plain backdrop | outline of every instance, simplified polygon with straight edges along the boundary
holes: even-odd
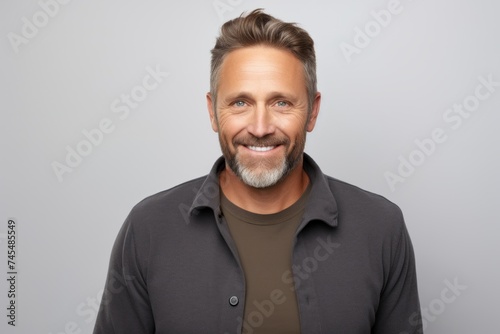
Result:
[[[317,128],[309,135],[306,150],[327,174],[389,198],[403,209],[416,254],[421,305],[425,313],[426,334],[497,334],[500,292],[499,241],[500,134],[498,130],[500,99],[500,2],[493,0],[416,0],[252,1],[248,0],[186,1],[40,1],[1,1],[0,6],[0,111],[0,258],[1,278],[7,275],[7,221],[13,217],[17,224],[17,316],[15,328],[7,324],[8,286],[5,278],[0,279],[0,333],[91,333],[104,283],[112,244],[130,208],[144,197],[207,173],[220,152],[216,134],[211,130],[204,99],[209,87],[210,52],[222,22],[259,7],[283,20],[296,22],[309,31],[316,43],[319,87],[323,97]],[[150,72],[157,72],[157,80],[143,81]],[[458,284],[461,289],[449,290],[449,285]]]

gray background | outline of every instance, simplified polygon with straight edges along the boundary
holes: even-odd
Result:
[[[91,333],[95,319],[94,305],[102,293],[112,242],[131,207],[144,197],[206,173],[220,153],[217,137],[210,128],[204,95],[208,89],[209,53],[222,22],[259,6],[281,19],[300,23],[316,41],[320,90],[324,97],[317,127],[309,136],[306,151],[316,159],[325,173],[385,196],[402,207],[416,252],[421,303],[426,313],[426,333],[498,333],[500,267],[498,195],[500,160],[498,153],[500,86],[459,124],[442,119],[454,104],[471,103],[481,76],[500,83],[500,2],[493,0],[463,1],[400,0],[400,10],[379,33],[373,29],[370,43],[348,58],[341,51],[342,42],[354,45],[356,29],[375,28],[371,12],[386,9],[391,1],[252,1],[248,0],[186,1],[72,1],[52,8],[50,17],[37,1],[1,1],[0,8],[1,89],[0,156],[0,258],[1,278],[6,274],[6,231],[8,218],[15,217],[18,224],[18,315],[16,328],[6,325],[7,281],[0,279],[1,333]],[[68,146],[74,149],[86,139],[82,131],[97,128],[103,119],[109,119],[113,128],[71,172],[64,173],[60,182],[52,166],[54,162],[65,164]],[[110,105],[123,94],[139,93],[148,67],[169,73],[128,115],[114,112]],[[419,162],[414,171],[391,189],[384,173],[397,173],[401,157]],[[447,138],[428,155],[419,154],[415,140],[425,140],[439,127]],[[23,35],[24,18],[41,26],[16,48],[11,41],[13,34]],[[446,283],[458,282],[462,289],[453,294]],[[443,302],[442,291],[454,301]]]

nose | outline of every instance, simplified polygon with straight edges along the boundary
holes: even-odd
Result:
[[[258,138],[261,138],[274,133],[276,129],[274,118],[270,110],[268,110],[266,106],[258,104],[255,108],[250,117],[247,127],[247,131],[254,136]]]

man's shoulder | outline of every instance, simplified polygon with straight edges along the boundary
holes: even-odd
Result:
[[[326,179],[334,197],[340,212],[355,212],[359,215],[375,218],[383,218],[383,220],[387,222],[392,221],[396,223],[403,223],[403,215],[401,210],[398,205],[397,205],[382,195],[367,190],[352,184],[327,175],[324,175]]]
[[[315,186],[317,192],[315,198],[325,203],[332,202],[330,209],[336,211],[340,214],[347,214],[359,217],[366,216],[391,218],[392,217],[397,220],[402,221],[402,214],[400,208],[395,204],[383,196],[331,176],[324,173],[312,158],[308,155],[304,154],[305,162],[304,166]]]
[[[156,193],[145,198],[135,205],[132,210],[132,213],[138,214],[146,212],[168,212],[173,208],[177,209],[180,207],[190,206],[202,185],[207,179],[207,175],[205,175],[179,184],[171,188]]]

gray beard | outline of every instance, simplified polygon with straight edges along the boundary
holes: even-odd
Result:
[[[237,157],[229,160],[228,164],[231,169],[240,180],[247,185],[256,188],[266,188],[275,185],[284,179],[297,165],[300,160],[301,155],[294,160],[291,160],[286,157],[279,166],[269,169],[264,169],[260,171],[242,165]]]
[[[246,184],[252,187],[257,188],[266,188],[274,185],[280,181],[284,176],[287,172],[287,167],[286,160],[283,160],[282,164],[277,167],[267,171],[262,171],[258,172],[249,168],[243,166],[237,162],[237,171],[236,175]]]

